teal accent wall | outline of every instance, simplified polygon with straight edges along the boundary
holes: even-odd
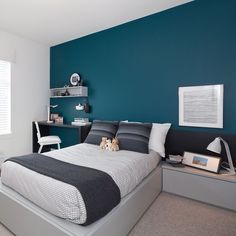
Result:
[[[191,129],[178,126],[178,86],[187,86],[217,84],[224,84],[224,129],[190,128],[194,130],[204,130],[213,132],[236,133],[236,127],[236,6],[236,0],[221,1],[199,0],[177,7],[97,33],[52,47],[50,51],[51,71],[50,87],[60,87],[69,83],[70,75],[74,72],[79,72],[89,89],[89,96],[88,100],[92,107],[92,112],[88,115],[75,111],[75,105],[86,100],[82,98],[74,98],[52,99],[50,103],[60,105],[53,111],[58,111],[64,118],[66,122],[71,122],[74,117],[87,116],[91,119],[121,120],[126,119],[134,121],[171,122],[176,129]]]

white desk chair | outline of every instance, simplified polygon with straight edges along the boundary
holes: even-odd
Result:
[[[61,139],[57,136],[47,136],[41,137],[40,131],[39,127],[38,122],[35,122],[36,127],[37,131],[38,144],[40,145],[38,152],[39,153],[41,153],[43,146],[48,145],[52,145],[57,144],[58,149],[60,149],[60,147]]]

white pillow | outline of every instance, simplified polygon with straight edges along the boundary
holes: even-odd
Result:
[[[153,123],[152,128],[150,135],[149,142],[149,149],[156,151],[158,153],[163,157],[165,157],[165,144],[166,136],[170,127],[171,127],[171,123],[166,123],[162,124],[158,123]]]

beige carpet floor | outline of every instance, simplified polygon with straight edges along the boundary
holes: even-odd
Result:
[[[143,216],[130,233],[129,236],[236,236],[236,212],[226,210],[185,198],[162,192],[157,199]]]
[[[205,204],[185,198],[162,192],[136,225],[130,232],[129,236],[236,236],[236,212],[230,211]],[[13,236],[4,226],[0,224],[0,236]]]

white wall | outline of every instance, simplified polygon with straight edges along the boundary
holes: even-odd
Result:
[[[12,83],[11,87],[12,121],[12,134],[3,136],[0,135],[0,155],[3,154],[7,156],[26,154],[32,152],[32,120],[46,120],[47,114],[46,106],[49,100],[49,47],[46,45],[40,44],[30,40],[22,38],[12,34],[10,34],[0,30],[0,44],[15,50],[15,63],[12,64]]]

